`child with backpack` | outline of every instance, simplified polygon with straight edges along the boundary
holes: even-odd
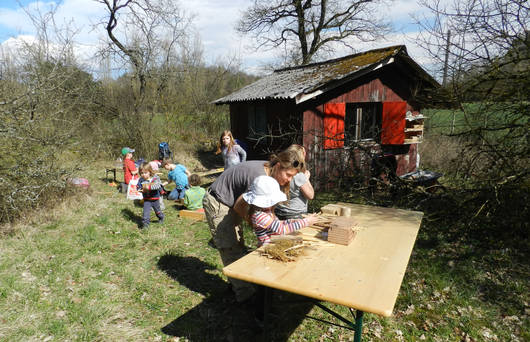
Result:
[[[161,224],[164,220],[164,215],[161,210],[160,205],[160,192],[162,185],[160,178],[152,169],[149,163],[142,163],[139,169],[141,177],[138,181],[137,189],[143,193],[143,208],[142,229],[148,229],[150,222],[150,217],[151,209],[153,209]]]

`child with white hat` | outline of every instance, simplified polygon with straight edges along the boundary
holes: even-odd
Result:
[[[270,243],[272,235],[282,235],[290,233],[315,223],[318,221],[316,214],[312,214],[302,219],[279,220],[274,214],[274,206],[278,203],[288,200],[286,194],[281,191],[278,182],[273,178],[269,176],[259,176],[253,182],[248,192],[243,194],[243,199],[250,205],[250,209],[248,213],[248,218],[252,225],[258,240],[258,247]]]

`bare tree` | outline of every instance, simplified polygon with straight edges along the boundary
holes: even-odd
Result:
[[[129,92],[133,98],[132,107],[124,106],[120,108],[126,108],[121,114],[123,129],[129,135],[127,140],[136,142],[141,151],[148,148],[152,127],[152,121],[155,117],[160,93],[162,89],[166,88],[169,78],[167,73],[172,70],[171,66],[177,64],[179,52],[183,44],[187,44],[186,33],[191,20],[178,5],[177,0],[94,0],[104,5],[107,11],[107,15],[101,24],[105,29],[109,39],[107,47],[101,54],[102,58],[115,57],[125,66],[127,70],[120,70],[124,77],[130,80]],[[143,119],[147,113],[148,120]],[[128,109],[133,109],[131,114]]]
[[[422,5],[427,9],[425,16],[417,19],[424,33],[418,41],[442,69],[446,52],[448,57],[446,86],[442,95],[446,96],[457,119],[454,131],[448,132],[440,139],[444,143],[435,147],[437,151],[452,144],[456,149],[453,158],[442,165],[444,171],[460,188],[458,200],[465,199],[465,210],[474,215],[470,221],[486,236],[486,228],[499,227],[497,233],[528,232],[527,220],[520,215],[528,210],[528,189],[530,170],[530,103],[529,99],[530,79],[530,37],[529,33],[530,13],[527,1],[513,0],[465,0],[451,3],[446,6],[436,0],[421,0]],[[450,120],[450,113],[446,110],[431,113],[431,121],[438,115],[444,120]],[[446,35],[451,31],[451,39],[448,45]]]
[[[132,70],[137,82],[137,90],[135,97],[139,106],[145,98],[146,85],[150,70],[169,65],[176,56],[176,49],[179,48],[179,43],[184,40],[191,18],[187,18],[184,12],[178,6],[177,1],[173,0],[154,1],[150,0],[94,0],[106,6],[108,16],[103,24],[110,40],[109,48],[104,52],[119,56],[132,66]]]
[[[419,19],[418,23],[423,26],[425,33],[421,39],[421,45],[425,47],[434,60],[438,60],[441,67],[446,52],[450,57],[447,65],[449,81],[446,89],[464,124],[452,133],[467,141],[461,145],[466,152],[462,154],[461,173],[467,176],[476,175],[480,180],[496,184],[519,180],[530,173],[528,158],[529,153],[528,140],[530,110],[528,91],[530,84],[530,36],[529,32],[530,16],[528,2],[516,0],[472,0],[452,3],[451,7],[444,7],[437,1],[423,0],[422,4],[428,9],[434,20]],[[451,41],[447,44],[446,31],[451,31]]]
[[[353,49],[347,40],[354,38],[364,41],[372,41],[384,36],[389,30],[389,24],[382,18],[378,18],[376,14],[376,6],[383,2],[383,0],[322,0],[318,1],[310,0],[277,0],[265,1],[255,0],[253,5],[245,11],[237,26],[237,30],[244,34],[251,34],[257,43],[257,48],[274,48],[283,47],[290,55],[290,59],[297,64],[306,65],[321,54],[333,52],[335,43],[342,44]]]
[[[97,102],[101,95],[99,85],[95,82],[90,74],[82,70],[76,62],[74,54],[74,31],[69,25],[61,26],[54,18],[56,7],[46,12],[26,12],[36,29],[35,40],[21,41],[13,50],[5,49],[0,52],[0,163],[2,170],[0,178],[0,187],[5,189],[0,196],[0,223],[12,221],[32,209],[50,201],[57,202],[64,198],[67,178],[72,177],[73,172],[83,164],[82,157],[88,149],[92,155],[98,150],[92,146],[87,149],[91,139],[82,140],[88,136],[95,138],[98,134],[95,123],[99,122],[101,109]],[[77,162],[73,162],[72,156],[76,156]]]

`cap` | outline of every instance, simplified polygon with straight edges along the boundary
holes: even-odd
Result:
[[[122,155],[126,155],[127,153],[131,153],[135,152],[135,150],[128,147],[123,147],[121,151]]]
[[[254,205],[261,208],[267,208],[275,205],[276,204],[287,200],[287,197],[285,193],[281,191],[278,182],[273,178],[269,176],[258,176],[253,182],[249,190],[243,194],[243,199],[249,204]]]

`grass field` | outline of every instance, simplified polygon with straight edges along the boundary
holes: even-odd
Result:
[[[519,104],[512,104],[470,103],[465,103],[461,109],[427,109],[423,112],[428,118],[426,121],[427,130],[432,133],[443,134],[457,134],[482,127],[494,128],[501,126],[507,126],[515,124],[528,124],[529,119],[525,113],[523,108],[519,108]],[[507,132],[510,130],[503,130],[493,133],[484,133],[487,134],[498,134],[503,132]]]
[[[36,214],[32,221],[29,217],[11,233],[0,238],[0,341],[246,341],[259,340],[260,334],[253,320],[250,308],[236,304],[221,270],[222,266],[217,251],[209,246],[210,235],[206,223],[180,219],[173,204],[166,202],[166,222],[160,226],[153,223],[147,232],[138,229],[142,209],[126,199],[103,179],[104,167],[98,164],[82,175],[91,181],[91,193],[81,192],[53,210]],[[452,224],[450,217],[442,220],[431,217],[426,213],[392,317],[384,318],[369,314],[365,315],[363,341],[530,341],[529,304],[530,300],[528,252],[505,244],[500,245],[476,238],[471,240],[458,232],[465,227]],[[353,341],[353,332],[311,319],[305,315],[328,321],[336,320],[318,308],[305,303],[288,306],[275,305],[272,312],[276,326],[272,337],[276,341]],[[256,244],[249,230],[246,238],[250,245]],[[344,315],[349,314],[345,308],[332,306]],[[284,298],[293,299],[289,294],[279,294]]]

